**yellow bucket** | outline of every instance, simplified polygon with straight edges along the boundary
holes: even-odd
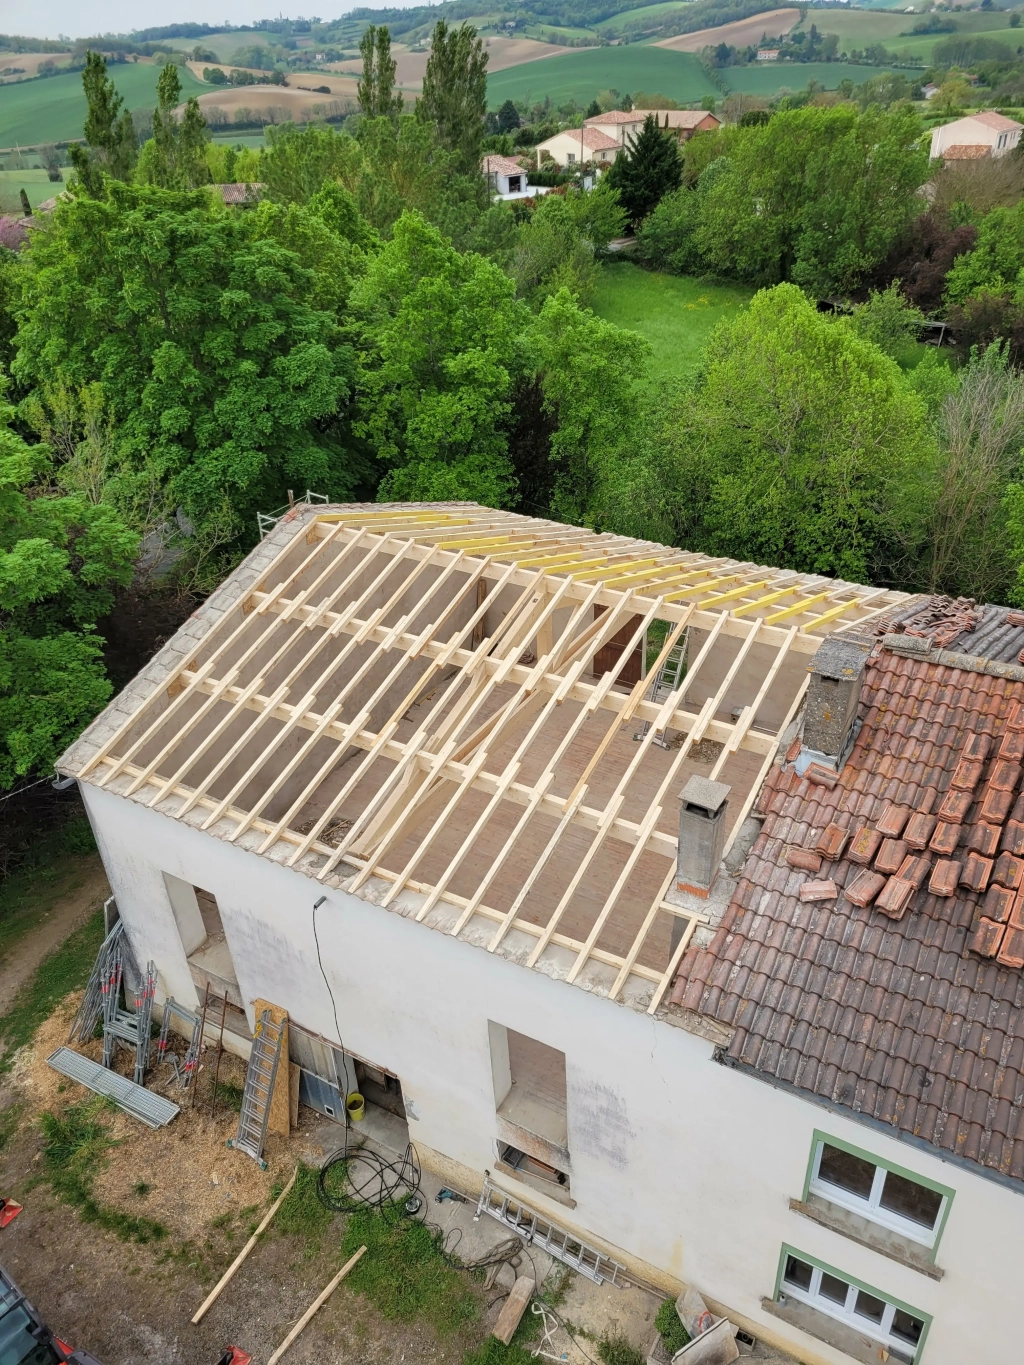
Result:
[[[353,1092],[348,1095],[346,1104],[349,1121],[356,1122],[363,1120],[365,1109],[365,1101],[363,1096],[357,1092]]]

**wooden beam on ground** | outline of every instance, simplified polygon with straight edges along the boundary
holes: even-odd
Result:
[[[276,1365],[281,1358],[332,1294],[340,1283],[348,1274],[365,1253],[367,1249],[363,1244],[338,1272],[287,1335],[269,1359],[268,1365]]]
[[[199,1323],[233,1277],[255,1246],[260,1237],[269,1225],[293,1187],[298,1173],[297,1166],[289,1180],[273,1205],[242,1249],[203,1302],[191,1320],[194,1325]]]

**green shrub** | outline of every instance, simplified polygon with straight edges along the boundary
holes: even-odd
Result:
[[[597,1347],[599,1356],[604,1365],[645,1365],[645,1357],[643,1352],[632,1345],[624,1335],[617,1334],[613,1336],[605,1336],[599,1342]]]
[[[655,1326],[661,1337],[668,1354],[673,1355],[690,1341],[689,1334],[679,1318],[674,1298],[669,1297],[664,1300],[660,1307],[655,1320]]]

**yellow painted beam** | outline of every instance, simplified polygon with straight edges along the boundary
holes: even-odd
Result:
[[[442,540],[437,543],[437,549],[465,549],[471,553],[478,551],[489,550],[496,547],[508,545],[513,538],[507,535],[490,537],[474,537],[470,536],[452,540]]]
[[[703,568],[682,573],[678,572],[687,567],[687,562],[681,561],[679,563],[668,565],[658,569],[635,572],[611,579],[606,582],[605,586],[621,586],[637,580],[654,583],[666,577],[674,582],[681,582],[686,579],[713,572],[710,568]]]
[[[783,589],[776,591],[754,601],[740,606],[732,610],[732,616],[739,616],[773,604],[785,597],[791,595],[798,590],[798,585],[791,585]]]
[[[358,525],[372,525],[387,521],[430,524],[442,526],[472,525],[472,519],[467,517],[455,518],[445,513],[411,512],[405,513],[392,511],[375,513],[322,513],[316,519],[326,523],[339,523]]]
[[[803,628],[804,632],[813,630],[831,621],[860,606],[861,599],[856,599],[844,602],[809,621]]]
[[[802,599],[797,602],[765,618],[764,625],[771,625],[800,613],[831,596],[831,589]]]
[[[723,593],[717,593],[699,603],[701,609],[706,609],[710,607],[743,595],[746,592],[756,591],[770,583],[770,578],[753,582],[745,582],[730,590]]]
[[[623,568],[631,568],[638,565],[657,563],[656,558],[650,558],[645,560],[637,560],[627,561],[622,564],[617,564],[607,568],[596,570],[585,570],[571,574],[572,579],[586,579],[590,581],[598,581],[602,579],[608,574],[615,575]]]
[[[685,588],[666,596],[665,601],[671,602],[695,592],[705,591],[725,583],[734,582],[737,576],[736,574],[729,574],[713,580],[709,582],[693,584]]]
[[[562,553],[543,555],[518,561],[520,568],[537,567],[560,572],[565,565],[584,562],[581,557],[585,552],[580,548]],[[594,559],[595,563],[604,562],[608,556],[599,556]]]

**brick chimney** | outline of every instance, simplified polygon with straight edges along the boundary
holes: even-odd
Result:
[[[857,715],[863,672],[869,651],[868,645],[837,635],[825,639],[808,666],[811,676],[804,709],[802,744],[803,750],[797,768],[817,761],[840,770],[855,740]]]
[[[677,889],[706,898],[717,876],[723,853],[726,834],[726,816],[730,786],[695,775],[689,778],[681,793],[678,846]]]

